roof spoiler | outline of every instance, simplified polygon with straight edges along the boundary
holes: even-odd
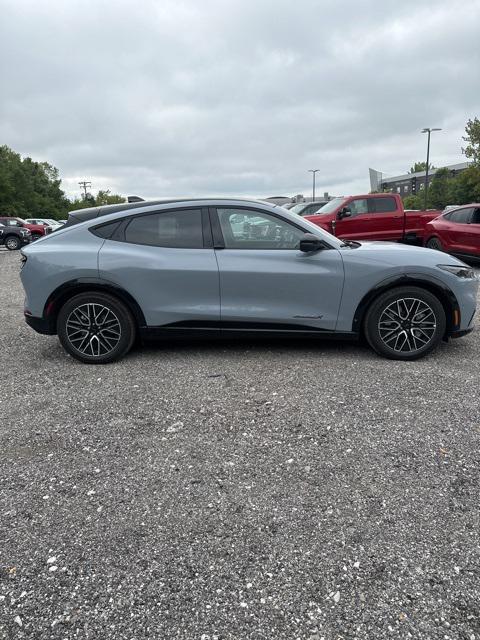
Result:
[[[142,198],[141,197],[133,195],[127,197],[127,202],[129,203],[142,202],[146,200]]]

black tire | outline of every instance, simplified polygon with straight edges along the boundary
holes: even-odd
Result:
[[[37,240],[43,236],[37,233],[32,233],[31,240],[32,242]]]
[[[443,252],[444,250],[443,246],[439,238],[434,236],[430,237],[432,238],[429,238],[426,244],[426,247],[432,249]]]
[[[386,292],[373,301],[366,314],[364,324],[365,337],[372,348],[380,355],[387,358],[399,360],[413,360],[423,357],[435,349],[443,338],[446,330],[446,318],[444,309],[441,302],[435,295],[424,289],[412,286],[413,287],[399,287]]]
[[[12,235],[6,237],[4,243],[7,249],[11,251],[20,249],[22,245],[22,242],[19,237]]]
[[[120,300],[108,294],[93,291],[79,294],[68,300],[60,310],[57,320],[57,333],[60,341],[65,350],[78,360],[84,363],[97,364],[105,364],[119,359],[128,353],[134,342],[136,334],[136,328],[134,320],[128,308]]]

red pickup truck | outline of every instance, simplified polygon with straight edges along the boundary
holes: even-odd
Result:
[[[404,210],[401,197],[397,194],[381,194],[360,195],[335,198],[322,207],[316,214],[303,217],[340,238],[356,240],[382,240],[422,244],[426,225],[430,221],[438,216],[443,212],[437,210],[417,211]]]

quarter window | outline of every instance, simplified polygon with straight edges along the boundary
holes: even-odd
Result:
[[[277,217],[264,212],[244,209],[226,209],[218,208],[217,212],[226,248],[237,249],[298,249],[300,240],[306,232]]]
[[[161,212],[133,217],[125,230],[125,241],[131,243],[162,247],[183,248],[203,248],[202,217],[200,209],[195,210],[182,210]]]

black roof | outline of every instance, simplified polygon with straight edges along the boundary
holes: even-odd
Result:
[[[267,205],[267,203],[259,201],[232,197],[228,198],[210,197],[203,198],[190,198],[166,199],[116,204],[82,209],[71,211],[69,214],[68,220],[64,227],[70,226],[102,216],[122,211],[127,211],[135,209],[149,207],[153,205],[161,205],[185,202],[222,201],[236,201],[255,202],[259,204]],[[268,203],[270,207],[275,205]]]

